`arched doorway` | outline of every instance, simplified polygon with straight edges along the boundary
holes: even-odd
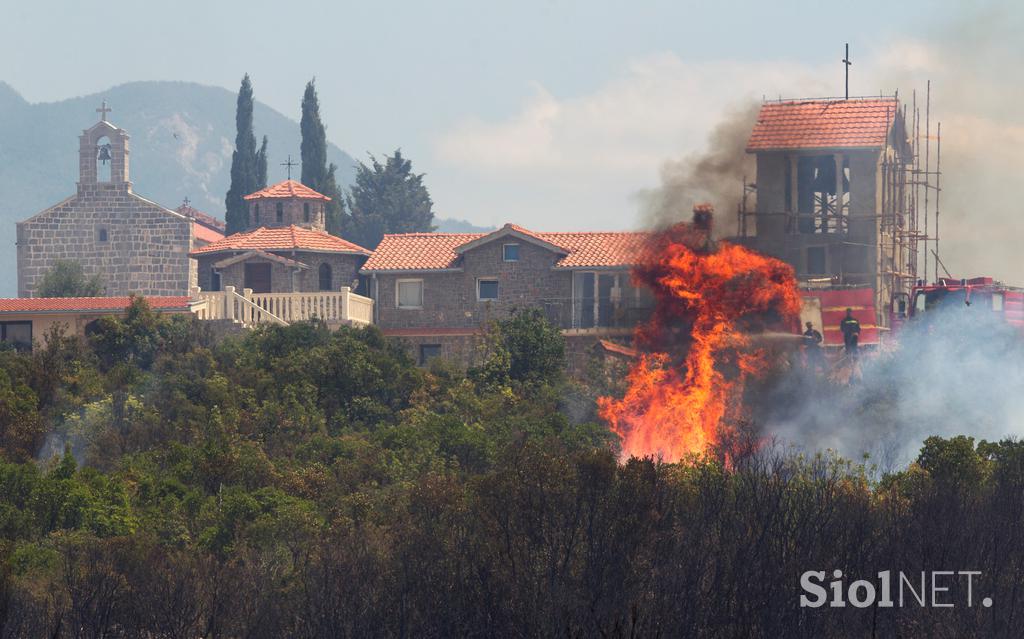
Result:
[[[333,291],[332,280],[332,270],[330,265],[326,263],[322,263],[319,267],[319,291]]]

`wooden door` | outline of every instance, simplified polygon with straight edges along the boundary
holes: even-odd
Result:
[[[252,290],[253,293],[271,293],[271,264],[258,262],[256,263],[246,263],[244,277],[245,282],[244,287]]]

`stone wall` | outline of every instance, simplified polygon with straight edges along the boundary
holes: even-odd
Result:
[[[459,335],[397,335],[388,337],[400,344],[417,364],[421,364],[421,345],[438,345],[441,349],[439,357],[450,361],[464,368],[479,364],[483,354],[483,334],[468,333]]]
[[[570,306],[572,290],[572,272],[552,269],[561,255],[534,244],[505,237],[473,248],[465,253],[460,271],[376,275],[376,285],[371,287],[376,304],[377,324],[383,328],[466,328],[477,327],[489,320],[508,316],[513,308],[538,307],[546,309],[559,325],[564,310]],[[396,282],[400,279],[421,279],[423,283],[423,309],[398,309],[396,302]],[[477,279],[496,277],[499,283],[498,301],[477,301]],[[519,261],[504,262],[502,245],[507,243],[519,243]]]
[[[192,247],[191,223],[187,218],[131,193],[129,183],[81,183],[77,195],[17,225],[18,283],[19,295],[25,297],[35,294],[39,279],[59,260],[74,260],[81,264],[88,275],[98,274],[103,279],[107,295],[125,295],[133,293],[148,295],[187,295],[195,280],[195,267],[188,255]]]
[[[421,347],[425,345],[435,345],[440,347],[439,357],[447,360],[462,368],[467,368],[481,364],[486,354],[485,335],[482,331],[474,333],[457,334],[413,335],[393,334],[388,337],[400,344],[417,364],[423,365]],[[610,355],[599,346],[599,340],[610,337],[603,335],[584,335],[570,334],[565,336],[565,360],[566,370],[570,375],[586,379],[595,365],[602,365],[606,360],[622,363],[624,371],[631,360],[622,356]],[[633,339],[630,332],[610,338],[619,343],[631,344]]]
[[[258,198],[247,202],[249,210],[249,217],[247,228],[251,230],[261,227],[279,227],[292,225],[319,230],[325,230],[325,208],[326,202],[322,200],[290,198]],[[277,221],[277,204],[282,205],[282,222]],[[309,222],[305,217],[305,207],[308,203],[310,214]]]
[[[271,292],[277,293],[298,292],[319,292],[319,269],[321,264],[329,264],[332,270],[331,291],[339,291],[342,286],[351,286],[352,282],[358,278],[358,270],[366,260],[366,256],[338,253],[275,251],[273,253],[305,264],[312,268],[299,270],[298,274],[293,276],[294,268],[280,263],[256,257],[220,269],[221,279],[221,291],[226,286],[233,286],[240,291],[244,288],[244,263],[249,262],[271,262]],[[204,290],[211,290],[211,277],[215,263],[230,258],[231,253],[202,254],[197,258],[198,266],[198,285]]]

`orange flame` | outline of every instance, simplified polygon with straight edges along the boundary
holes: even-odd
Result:
[[[621,439],[623,457],[659,456],[672,463],[692,454],[701,454],[719,442],[729,431],[729,424],[742,416],[742,395],[748,377],[763,373],[770,363],[763,349],[751,348],[750,334],[769,323],[790,321],[799,314],[800,301],[792,268],[783,262],[725,242],[713,250],[706,231],[681,223],[657,235],[633,274],[634,283],[651,288],[657,301],[652,320],[637,329],[637,343],[651,351],[637,359],[627,377],[628,389],[622,399],[599,397],[599,413]]]

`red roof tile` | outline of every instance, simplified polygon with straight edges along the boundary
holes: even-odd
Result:
[[[430,270],[454,268],[458,267],[459,255],[456,250],[461,246],[492,234],[415,233],[386,235],[363,267],[365,271]],[[506,227],[562,249],[567,253],[556,264],[556,268],[580,268],[625,267],[634,264],[649,237],[648,233],[636,232],[569,232],[551,233],[535,232],[510,225]]]
[[[884,146],[890,126],[899,112],[899,101],[894,98],[872,98],[868,99],[798,101],[763,104],[747,145],[747,151],[777,150],[788,149],[880,148]]]
[[[194,221],[192,225],[194,237],[200,241],[211,243],[223,239],[224,237],[223,233],[219,232],[199,223]]]
[[[228,251],[251,250],[301,250],[319,252],[340,252],[370,255],[370,251],[348,241],[321,231],[308,229],[292,225],[285,227],[261,227],[252,231],[237,233],[193,251],[191,255],[196,255]]]
[[[198,223],[209,228],[220,231],[222,235],[226,228],[226,224],[224,221],[209,215],[187,204],[183,204],[174,211],[193,219]]]
[[[328,201],[332,198],[319,193],[297,181],[289,179],[251,194],[244,196],[243,200],[249,200],[265,198],[288,198],[315,199]]]
[[[126,296],[118,297],[79,297],[57,298],[0,298],[0,313],[99,312],[115,312],[122,311],[131,303],[131,298]],[[188,296],[148,296],[144,298],[153,310],[188,310],[191,300]]]

